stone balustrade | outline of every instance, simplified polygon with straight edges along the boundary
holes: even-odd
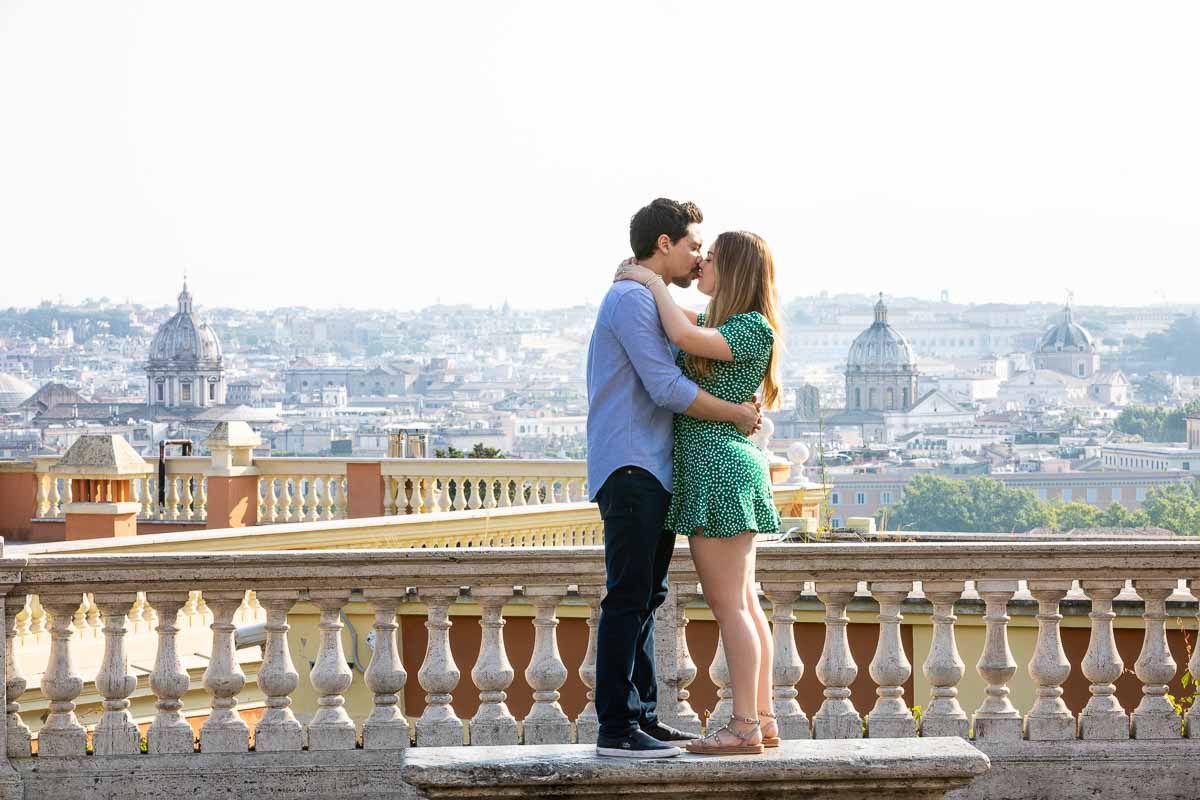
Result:
[[[390,459],[381,463],[381,473],[384,483],[384,514],[427,513],[440,511],[518,507],[575,502],[587,499],[586,464],[581,461],[554,460],[462,459]]]
[[[258,520],[263,524],[346,519],[348,508],[348,483],[346,475],[346,462],[338,459],[260,458],[253,462],[260,476],[258,482]]]
[[[50,712],[36,739],[38,762],[68,757],[73,769],[103,769],[106,755],[136,755],[128,709],[127,631],[149,616],[156,621],[157,649],[151,681],[159,709],[147,728],[147,764],[160,755],[201,759],[215,754],[254,761],[250,746],[326,765],[318,753],[471,745],[564,744],[595,739],[595,711],[589,703],[573,720],[557,702],[570,673],[594,686],[595,620],[604,578],[602,550],[596,546],[533,550],[513,548],[285,551],[243,553],[13,554],[0,559],[0,585],[6,586],[6,689],[11,700],[24,689],[12,650],[23,625],[45,629],[50,641],[40,685]],[[1166,695],[1181,668],[1200,673],[1200,654],[1178,664],[1167,643],[1167,602],[1178,603],[1200,577],[1200,541],[1136,542],[780,544],[759,547],[758,572],[776,640],[773,695],[785,739],[960,737],[992,755],[993,766],[1029,774],[1040,753],[1062,761],[1064,743],[1111,764],[1173,758],[1200,739],[1200,707],[1180,716]],[[696,575],[682,546],[674,561],[671,596],[659,615],[659,712],[668,721],[695,726],[700,717],[689,702],[688,687],[700,669],[689,653],[684,607],[697,601]],[[178,712],[187,674],[178,667],[177,619],[188,602],[203,603],[211,620],[211,657],[202,682],[213,707],[199,734],[199,753]],[[248,723],[238,709],[245,678],[232,651],[236,614],[254,604],[264,609],[268,633],[257,680],[267,698],[265,714]],[[295,713],[290,704],[299,679],[288,645],[288,611],[301,600],[320,609],[319,645],[309,678],[318,699],[315,713]],[[535,642],[524,677],[533,701],[520,719],[507,708],[516,674],[505,653],[505,609],[518,602],[534,605]],[[1133,707],[1121,707],[1113,683],[1129,672],[1113,642],[1113,603],[1120,597],[1141,600],[1141,651],[1132,669],[1143,695]],[[349,669],[341,641],[341,613],[352,600],[371,604],[375,645],[364,675]],[[89,732],[74,713],[84,679],[76,667],[82,632],[104,643],[94,682],[104,698],[103,717]],[[582,663],[565,663],[557,643],[558,612],[565,597],[588,606],[591,639]],[[1037,644],[1027,665],[1016,664],[1009,645],[1009,607],[1018,595],[1037,602]],[[824,646],[816,663],[802,663],[794,633],[795,607],[814,598],[824,609]],[[458,663],[450,645],[454,606],[467,599],[482,607],[480,644],[470,663]],[[866,602],[876,605],[879,634],[870,663],[857,663],[848,644],[848,607]],[[956,606],[966,601],[986,603],[986,637],[979,659],[967,664],[958,648]],[[1090,604],[1090,639],[1085,655],[1067,658],[1060,622],[1066,602]],[[7,765],[28,778],[32,743],[16,702],[7,705]],[[397,613],[409,605],[421,609],[428,632],[424,653],[403,653],[396,643]],[[932,636],[919,655],[898,635],[905,609],[917,604],[932,609]],[[344,695],[359,679],[371,690],[372,709],[360,722],[345,713]],[[1083,707],[1067,707],[1062,686],[1074,669],[1087,676],[1090,697]],[[929,687],[918,715],[901,699],[917,663]],[[958,687],[970,669],[988,684],[982,703],[963,706]],[[794,700],[804,680],[819,682],[825,699],[809,718]],[[1014,704],[1009,685],[1022,668],[1036,685],[1036,698],[1025,708]],[[416,720],[400,709],[404,686],[414,678],[425,692],[425,706]],[[724,702],[731,698],[728,672],[719,656],[708,670]],[[455,697],[467,693],[480,698],[475,715],[466,720],[455,710]],[[876,687],[873,698],[850,691],[863,667]],[[721,702],[708,721],[720,724],[729,708]]]

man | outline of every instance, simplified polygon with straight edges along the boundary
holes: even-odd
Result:
[[[599,720],[598,755],[655,758],[680,755],[681,750],[672,744],[698,738],[657,721],[654,640],[654,611],[664,602],[668,589],[667,575],[675,541],[675,534],[663,530],[672,484],[672,415],[680,412],[700,419],[731,422],[745,433],[752,433],[762,421],[755,403],[737,405],[717,399],[697,387],[675,365],[651,292],[634,281],[619,281],[610,287],[599,310],[588,353],[588,484],[603,518],[607,585],[599,619],[595,698]],[[701,262],[701,212],[695,205],[659,198],[637,212],[630,222],[630,243],[637,262],[678,285],[689,286]]]

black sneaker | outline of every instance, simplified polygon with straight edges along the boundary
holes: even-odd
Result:
[[[641,730],[659,742],[687,742],[700,738],[700,735],[682,731],[660,722],[656,722],[650,726],[642,725]]]
[[[625,736],[609,736],[599,735],[596,750],[598,756],[640,758],[646,759],[674,757],[683,754],[680,748],[661,742],[639,729]]]

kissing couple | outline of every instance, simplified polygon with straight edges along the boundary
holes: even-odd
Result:
[[[688,752],[711,755],[753,754],[780,743],[771,696],[773,649],[770,628],[755,591],[755,536],[780,529],[764,453],[747,438],[761,426],[761,408],[776,408],[780,395],[778,302],[771,254],[762,238],[747,232],[722,232],[704,255],[700,211],[693,203],[659,198],[637,211],[629,226],[633,257],[622,263],[600,307],[587,354],[588,414],[588,484],[603,521],[607,592],[601,603],[594,696],[599,722],[597,755],[648,758],[676,757],[683,742]],[[653,616],[668,594],[668,572],[677,536],[686,536],[706,601],[719,626],[733,689],[733,716],[725,726],[704,736],[674,728],[658,720]],[[699,315],[676,304],[666,284],[688,287],[695,280],[710,302]]]

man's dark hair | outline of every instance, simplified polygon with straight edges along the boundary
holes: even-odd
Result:
[[[630,224],[630,244],[636,258],[647,258],[653,254],[659,237],[665,233],[674,245],[686,235],[688,224],[703,222],[703,215],[697,206],[690,202],[678,202],[664,198],[657,198],[634,214]]]

